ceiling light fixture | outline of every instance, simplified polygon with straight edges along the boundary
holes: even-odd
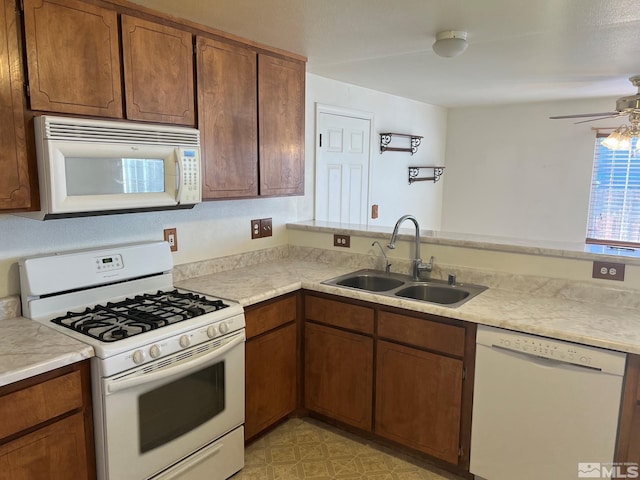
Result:
[[[631,149],[633,139],[636,138],[636,149],[640,149],[640,112],[629,112],[629,120],[632,126],[624,125],[619,127],[601,142],[605,147],[614,150],[627,150]]]
[[[435,42],[432,47],[434,52],[441,57],[454,57],[464,52],[468,46],[467,39],[467,32],[463,31],[454,31],[450,30],[437,33]]]

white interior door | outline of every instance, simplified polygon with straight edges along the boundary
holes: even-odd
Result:
[[[316,206],[315,220],[345,223],[367,224],[371,119],[351,116],[344,114],[329,113],[319,108],[317,116],[316,171]]]

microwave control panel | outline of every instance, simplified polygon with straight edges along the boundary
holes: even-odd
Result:
[[[180,188],[179,203],[184,204],[199,203],[201,199],[200,161],[200,154],[198,149],[186,148],[180,148],[178,151],[181,175],[180,182]]]

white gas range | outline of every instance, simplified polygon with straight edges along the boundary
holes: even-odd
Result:
[[[92,360],[92,387],[98,480],[226,479],[243,467],[244,432],[244,313],[240,304],[173,288],[172,272],[173,262],[167,242],[147,242],[26,258],[19,262],[23,315],[91,345],[96,355]]]

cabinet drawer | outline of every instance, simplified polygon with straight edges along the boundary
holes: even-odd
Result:
[[[313,296],[307,296],[305,299],[305,319],[312,320],[369,334],[373,334],[374,328],[374,311],[372,308],[364,307]]]
[[[297,313],[296,302],[297,296],[292,296],[264,306],[249,310],[245,312],[246,332],[247,338],[251,338],[287,323],[293,321],[297,318]]]
[[[428,349],[462,357],[464,354],[465,328],[413,317],[383,311],[379,312],[378,330],[378,336]]]
[[[81,375],[78,370],[67,374],[0,397],[0,439],[12,435],[73,410],[82,408],[83,404],[81,382]]]
[[[41,480],[65,480],[72,479],[77,480],[95,478],[95,472],[90,471],[85,448],[86,437],[82,413],[77,413],[0,446],[0,480],[14,480],[18,479]]]

